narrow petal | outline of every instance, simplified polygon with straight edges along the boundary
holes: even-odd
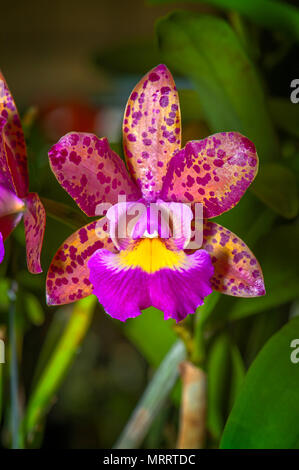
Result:
[[[2,233],[0,231],[0,262],[1,264],[4,258],[5,252],[4,246]]]
[[[204,225],[203,240],[203,248],[210,253],[215,270],[214,276],[212,277],[211,282],[213,289],[225,294],[243,297],[254,297],[264,295],[265,291],[263,276],[261,268],[256,258],[244,242],[233,233],[227,229],[215,223],[207,221]]]
[[[200,250],[189,256],[182,251],[175,252],[168,250],[160,239],[145,239],[137,241],[133,249],[114,254],[106,250],[97,250],[88,263],[90,270],[90,280],[94,288],[93,292],[97,297],[109,315],[121,321],[138,316],[142,310],[152,305],[163,311],[165,319],[174,318],[177,322],[182,320],[189,314],[194,313],[197,307],[203,304],[204,297],[210,294],[212,290],[209,281],[214,271],[209,254],[204,250]]]
[[[5,120],[3,128],[4,132],[2,135],[2,142],[0,142],[1,152],[5,151],[8,165],[16,192],[17,195],[22,198],[28,193],[28,177],[27,160],[26,145],[21,123],[15,103],[3,76],[0,71],[0,117]],[[5,156],[1,155],[1,164]]]
[[[174,156],[170,162],[161,194],[162,199],[184,202],[199,202],[203,204],[204,218],[211,218],[219,215],[233,208],[239,201],[256,176],[258,168],[258,157],[253,143],[247,138],[236,132],[223,132],[211,136],[200,141],[191,141],[187,143],[186,147]]]
[[[48,305],[54,305],[65,304],[73,302],[89,295],[92,293],[92,287],[89,278],[89,270],[87,266],[88,261],[95,251],[102,248],[106,248],[112,251],[114,250],[114,245],[106,233],[101,235],[98,223],[104,226],[106,221],[104,217],[101,221],[95,221],[83,227],[74,233],[62,244],[54,257],[48,270],[46,286],[47,290],[47,301]]]
[[[51,168],[62,187],[70,194],[79,206],[88,216],[102,215],[104,214],[96,214],[96,209],[97,205],[104,202],[108,202],[114,205],[118,200],[118,196],[126,194],[127,200],[138,200],[142,195],[128,174],[125,165],[118,155],[112,151],[106,138],[100,139],[92,134],[76,132],[72,132],[61,138],[51,149],[49,153]]]
[[[13,214],[19,212],[23,209],[24,205],[24,201],[17,197],[15,193],[11,191],[8,187],[3,185],[0,182],[0,217],[1,217]]]
[[[0,217],[0,231],[2,234],[4,240],[6,240],[19,223],[23,217],[24,212],[19,212],[19,213],[7,215],[2,217]]]
[[[44,207],[36,193],[29,193],[25,200],[27,209],[24,215],[24,222],[26,243],[27,263],[28,269],[32,274],[37,274],[42,272],[40,261],[40,257],[43,243],[46,221],[46,213]]]
[[[165,65],[159,65],[148,73],[137,85],[132,92],[128,101],[124,117],[123,128],[123,143],[128,167],[146,199],[155,200],[160,192],[162,185],[162,178],[166,171],[167,164],[175,151],[180,149],[181,139],[181,129],[179,99],[175,84],[171,74]]]

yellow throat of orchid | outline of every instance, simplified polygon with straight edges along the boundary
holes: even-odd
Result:
[[[119,258],[120,264],[124,267],[130,268],[139,267],[145,272],[152,273],[164,268],[166,268],[174,270],[180,268],[184,263],[186,256],[184,251],[173,251],[168,249],[160,238],[143,238],[135,244],[133,248],[119,252]]]

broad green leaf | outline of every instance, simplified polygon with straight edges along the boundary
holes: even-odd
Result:
[[[276,212],[286,218],[293,218],[298,214],[299,204],[296,178],[295,177],[290,169],[277,163],[267,163],[262,165],[261,165],[257,176],[251,187],[252,191],[267,205]]]
[[[295,137],[299,137],[299,128],[298,124],[299,120],[299,107],[293,103],[289,100],[282,98],[277,97],[269,99],[269,108],[273,119],[277,126],[283,130],[295,136]]]
[[[25,438],[31,443],[34,438],[34,433],[38,430],[38,426],[43,419],[64,377],[72,363],[85,336],[91,321],[96,301],[95,296],[91,296],[77,302],[74,306],[70,319],[54,351],[47,364],[44,368],[40,376],[36,386],[30,397],[25,414],[23,425],[23,431]]]
[[[232,130],[241,132],[253,141],[262,161],[272,159],[278,155],[278,147],[273,127],[268,113],[264,92],[257,73],[252,63],[246,54],[237,36],[228,24],[220,18],[183,11],[176,11],[158,21],[157,26],[158,42],[167,64],[173,71],[177,71],[190,78],[199,94],[204,115],[211,130],[215,132]]]
[[[299,11],[296,7],[281,1],[265,0],[180,0],[181,3],[203,3],[212,5],[227,10],[234,10],[243,15],[258,25],[266,28],[272,30],[282,31],[292,36],[294,39],[299,40]],[[175,0],[146,0],[151,4],[160,4],[173,3]]]
[[[163,358],[177,339],[177,337],[172,328],[173,322],[172,320],[164,321],[162,312],[152,307],[151,307],[143,311],[142,315],[132,319],[127,320],[123,331],[148,361],[152,365],[157,367]]]
[[[284,449],[299,448],[299,402],[298,398],[299,376],[299,370],[298,363],[291,362],[291,353],[295,350],[291,348],[291,341],[299,338],[299,318],[294,318],[269,340],[258,355],[247,373],[242,389],[238,397],[227,422],[221,441],[221,448],[238,449],[236,448]]]

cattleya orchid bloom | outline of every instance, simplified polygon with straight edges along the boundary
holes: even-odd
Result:
[[[165,319],[172,318],[179,322],[194,311],[214,289],[233,296],[251,297],[265,294],[262,272],[257,260],[243,241],[234,234],[216,223],[207,220],[228,211],[236,205],[255,177],[258,166],[258,158],[253,143],[237,132],[222,132],[198,141],[191,141],[181,150],[181,126],[178,94],[172,77],[165,65],[159,65],[145,76],[134,89],[128,101],[123,122],[123,145],[130,176],[122,160],[110,147],[106,138],[100,139],[91,134],[72,132],[63,137],[51,149],[49,153],[51,167],[59,182],[88,216],[95,216],[98,204],[109,203],[113,205],[99,222],[93,221],[70,236],[59,249],[50,266],[47,279],[47,302],[51,305],[68,303],[94,293],[109,315],[122,321],[140,314],[142,310],[152,305],[163,311]],[[179,210],[187,203],[201,203],[203,207],[203,242],[201,248],[189,254],[186,250],[190,236],[190,230],[184,226],[182,237],[165,239],[158,230],[154,235],[147,232],[147,223],[139,219],[124,241],[104,230],[109,212],[114,211],[119,214],[119,225],[123,213],[117,196],[125,194],[128,207],[141,202],[146,205],[177,202]],[[171,224],[177,223],[175,214]],[[186,220],[190,223],[189,215]]]
[[[27,262],[28,268],[31,273],[41,273],[40,256],[45,228],[46,216],[44,208],[37,194],[29,192],[26,145],[21,123],[15,103],[3,76],[0,71],[0,234],[0,263],[4,256],[4,248],[3,243],[22,219],[24,220],[26,244]]]

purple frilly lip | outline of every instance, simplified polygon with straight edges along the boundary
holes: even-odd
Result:
[[[197,307],[203,304],[204,298],[212,292],[210,281],[214,271],[210,256],[205,250],[199,250],[186,257],[186,262],[177,269],[163,268],[150,274],[139,267],[124,267],[119,264],[119,255],[104,249],[100,249],[89,260],[88,265],[90,272],[90,280],[93,286],[93,292],[108,314],[112,317],[122,321],[139,316],[143,309],[153,306],[164,312],[164,320],[172,318],[178,322],[182,320],[189,314],[194,313]]]

